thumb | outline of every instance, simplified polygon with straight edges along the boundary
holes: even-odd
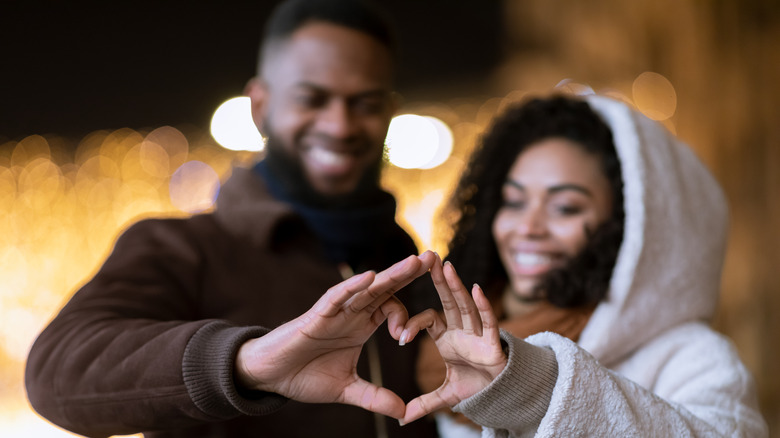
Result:
[[[407,404],[404,416],[400,423],[402,426],[425,416],[442,408],[448,407],[448,405],[438,394],[438,390],[421,395],[412,400]]]
[[[360,407],[367,410],[398,419],[403,419],[406,407],[402,399],[392,391],[386,388],[376,386],[362,379],[358,379],[347,387],[344,391],[342,403],[348,404]]]
[[[393,296],[380,306],[379,312],[381,313],[381,316],[375,316],[374,320],[379,324],[382,318],[387,318],[388,331],[394,339],[398,339],[403,331],[405,325],[409,319],[407,310],[403,304],[397,298]]]

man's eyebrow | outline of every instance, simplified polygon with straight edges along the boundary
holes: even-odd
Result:
[[[581,193],[589,197],[593,196],[590,190],[583,186],[576,184],[562,184],[553,186],[547,188],[547,192],[552,194],[564,191],[576,191]],[[505,184],[516,188],[520,190],[525,191],[525,186],[519,182],[518,182],[509,178],[505,180]]]
[[[391,97],[393,91],[382,88],[376,88],[374,89],[370,89],[348,96],[347,99],[352,99],[368,97]],[[300,88],[325,94],[331,94],[331,90],[315,83],[303,81],[295,84],[295,88]]]

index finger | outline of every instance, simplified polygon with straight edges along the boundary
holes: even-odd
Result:
[[[347,308],[355,312],[363,311],[372,312],[374,311],[398,291],[415,279],[428,271],[432,262],[432,257],[423,255],[419,256],[413,255],[376,274],[374,280],[365,291],[360,292],[351,297],[347,303]]]
[[[454,299],[459,312],[463,330],[468,333],[474,333],[480,336],[482,335],[482,322],[479,310],[473,299],[464,286],[451,263],[448,262],[443,268],[445,278],[449,289]]]
[[[460,311],[456,301],[445,277],[441,260],[437,256],[437,261],[431,269],[431,278],[441,302],[444,315],[448,327],[458,328],[462,328],[462,323]]]
[[[370,286],[375,275],[371,270],[363,273],[356,275],[330,288],[326,292],[315,304],[311,309],[325,316],[332,316],[339,312],[342,308],[351,298],[360,293]]]

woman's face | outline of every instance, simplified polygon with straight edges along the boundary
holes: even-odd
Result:
[[[547,272],[563,265],[585,247],[588,233],[607,220],[611,214],[612,200],[609,182],[601,169],[599,158],[587,152],[575,142],[561,138],[549,138],[530,145],[517,157],[508,174],[502,189],[503,203],[493,222],[493,235],[502,261],[509,277],[513,292],[522,298],[532,298],[534,287]]]

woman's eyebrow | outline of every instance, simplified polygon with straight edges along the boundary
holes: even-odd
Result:
[[[550,193],[557,193],[563,191],[568,191],[570,190],[579,192],[589,197],[592,197],[592,192],[585,187],[577,184],[562,184],[550,187],[546,190]]]
[[[553,186],[547,188],[547,192],[552,194],[570,190],[579,192],[589,197],[593,196],[590,190],[583,186],[576,184],[571,184],[567,183]],[[519,182],[508,178],[505,181],[505,185],[508,185],[523,191],[525,191],[525,186]]]

